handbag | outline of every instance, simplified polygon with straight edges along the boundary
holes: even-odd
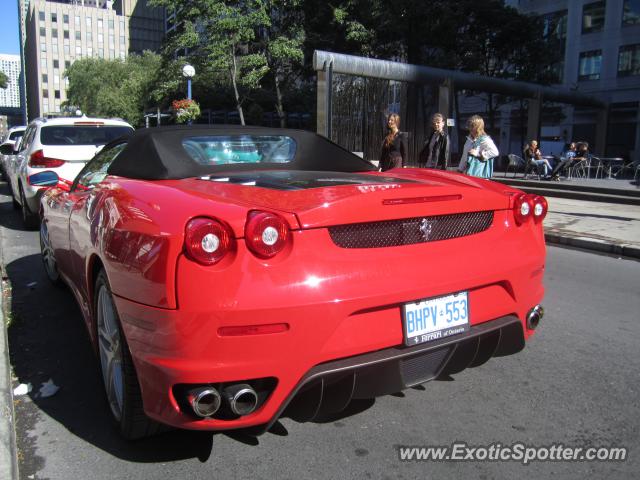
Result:
[[[493,168],[494,158],[490,158],[486,160],[469,154],[467,160],[466,172],[468,175],[483,178],[491,178],[493,173]],[[484,137],[480,137],[473,142],[473,148],[479,148],[479,146]]]

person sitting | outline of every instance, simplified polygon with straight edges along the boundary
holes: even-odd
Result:
[[[561,155],[560,160],[551,173],[551,179],[555,181],[559,181],[561,172],[566,175],[566,171],[573,163],[576,157],[576,149],[577,147],[575,142],[571,142],[565,150]]]
[[[540,149],[538,147],[538,142],[532,139],[528,146],[526,146],[523,152],[527,164],[532,164],[536,166],[536,170],[540,175],[540,169],[542,168],[544,178],[548,177],[548,176],[552,169],[547,159],[543,159]]]

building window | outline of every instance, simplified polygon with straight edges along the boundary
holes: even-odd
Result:
[[[57,38],[58,36],[58,32],[57,28],[53,28],[52,31],[52,36],[53,38]]]
[[[63,22],[64,24],[68,24],[69,22],[69,15],[65,14],[63,16]]]
[[[76,27],[80,27],[81,23],[81,19],[80,16],[75,16],[74,21]]]
[[[54,95],[55,99],[60,99],[60,90],[54,90]]]
[[[93,53],[92,47],[90,46],[88,46],[87,49],[87,56],[91,57]]]
[[[588,33],[602,31],[605,19],[605,0],[584,5],[583,12],[582,33]]]
[[[43,89],[42,92],[43,99],[44,98],[48,98],[49,94],[49,93],[47,89]]]
[[[45,72],[45,74],[42,74],[42,83],[48,83],[48,76]]]
[[[57,13],[51,13],[51,22],[53,23],[57,23]]]
[[[69,56],[70,54],[70,48],[69,44],[65,44],[64,47],[64,52],[65,56]]]
[[[54,79],[54,86],[59,86],[60,80],[59,74],[54,74],[53,81]]]
[[[123,35],[121,36],[120,37],[120,44],[121,46],[125,45],[125,36]]]
[[[622,24],[625,25],[636,25],[640,24],[640,0],[624,0]]]
[[[636,44],[632,45],[621,46],[619,50],[618,65],[618,77],[640,75],[640,44]]]
[[[67,69],[71,66],[71,62],[69,60],[65,60],[65,69]]]
[[[41,37],[45,37],[46,35],[46,29],[44,27],[40,27],[39,29],[39,33]]]
[[[98,43],[103,43],[103,35],[102,33],[98,33]]]
[[[75,39],[77,40],[81,40],[81,33],[78,29],[76,32],[75,30]]]
[[[113,48],[115,45],[115,39],[113,34],[110,34],[109,37],[109,46]]]
[[[53,43],[52,46],[52,52],[54,55],[58,55],[58,43]]]
[[[87,28],[91,29],[92,22],[90,17],[86,17],[86,24]]]
[[[90,31],[86,33],[86,41],[89,43],[93,42],[92,41],[92,31],[91,33]]]
[[[53,68],[56,69],[54,68],[59,68],[59,60],[55,59],[57,60],[53,60]]]
[[[82,50],[80,45],[76,45],[75,50],[77,56],[80,57],[82,54]]]
[[[69,39],[69,32],[68,30],[64,30],[63,34],[63,38],[65,39]]]
[[[40,50],[41,52],[45,52],[47,51],[46,44],[47,43],[40,43]]]
[[[47,99],[43,100],[43,107],[44,113],[47,113],[49,110],[49,103]]]
[[[45,19],[45,12],[41,11],[39,11],[39,19],[40,21],[44,21]]]
[[[113,19],[109,19],[108,22],[108,26],[109,30],[113,30],[114,28],[114,21]]]
[[[125,24],[124,20],[120,20],[119,22],[121,31],[123,32],[125,28]]]
[[[581,52],[579,60],[579,69],[578,80],[598,80],[600,77],[602,58],[602,50],[595,50],[597,51]]]
[[[98,19],[97,22],[97,27],[100,29],[104,28],[103,27],[103,21],[102,19]]]

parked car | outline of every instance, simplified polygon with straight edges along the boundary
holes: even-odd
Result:
[[[38,223],[38,208],[42,187],[34,186],[30,180],[31,175],[47,170],[55,171],[62,181],[71,182],[85,165],[102,146],[123,135],[131,133],[134,129],[123,120],[91,118],[84,116],[51,119],[39,118],[30,123],[25,132],[18,152],[6,166],[6,171],[16,205],[21,208],[23,221],[27,228],[35,228]],[[9,147],[0,147],[0,153],[9,154]]]
[[[22,137],[26,128],[25,126],[18,126],[16,127],[12,127],[2,139],[0,143],[0,147],[7,145],[12,147],[16,145]],[[7,161],[5,158],[5,154],[0,153],[0,171],[4,176],[5,170],[5,162]],[[8,153],[8,146],[4,148]],[[12,152],[7,155],[14,154]]]
[[[35,174],[32,183],[50,187],[42,196],[40,238],[44,266],[50,281],[67,283],[76,297],[97,354],[111,414],[125,438],[138,438],[153,432],[159,423],[195,430],[268,429],[282,415],[306,421],[344,410],[351,400],[389,394],[484,363],[491,357],[520,352],[542,317],[545,246],[542,222],[548,208],[545,199],[504,185],[451,172],[405,168],[380,173],[369,163],[315,133],[284,129],[191,126],[145,129],[108,145],[87,164],[69,187],[52,172]],[[212,145],[223,145],[231,153],[222,157]]]

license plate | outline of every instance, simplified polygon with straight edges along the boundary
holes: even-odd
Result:
[[[403,317],[405,344],[409,346],[426,342],[469,331],[469,318],[468,295],[467,291],[406,304],[403,307]]]

